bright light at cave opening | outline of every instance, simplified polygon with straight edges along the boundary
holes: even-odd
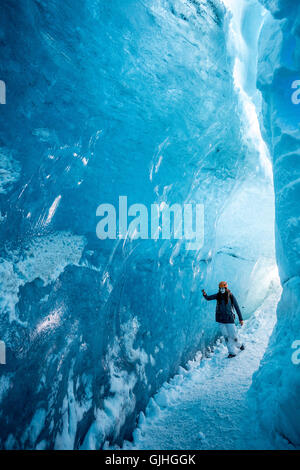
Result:
[[[274,213],[275,210],[273,180],[273,171],[268,148],[262,137],[257,111],[261,102],[261,96],[259,91],[256,86],[258,46],[257,44],[260,31],[263,23],[266,10],[259,4],[254,1],[250,4],[244,0],[223,0],[224,5],[231,14],[229,26],[228,45],[228,49],[235,58],[233,73],[234,84],[238,94],[244,122],[243,129],[245,141],[249,143],[251,147],[257,151],[259,156],[259,164],[257,169],[261,171],[266,182],[266,195],[272,193],[270,199],[271,202],[269,210]],[[264,259],[261,260],[259,276],[260,275],[265,288],[273,280],[280,286],[278,270],[274,254],[274,264],[267,269]],[[249,21],[249,15],[252,16],[251,21],[252,28],[250,37],[244,24],[244,15],[247,15]],[[258,272],[254,268],[253,273],[258,276]],[[256,31],[252,31],[254,23]]]
[[[246,123],[245,128],[246,133],[244,137],[252,141],[259,154],[261,166],[267,178],[271,181],[273,180],[273,174],[268,149],[262,137],[256,107],[246,89],[245,84],[247,77],[248,65],[250,54],[255,54],[257,57],[257,50],[251,51],[243,36],[241,29],[243,22],[243,14],[246,4],[244,0],[222,0],[227,9],[231,12],[232,16],[229,27],[231,42],[231,47],[235,52],[236,56],[233,73],[234,83],[239,92],[240,100],[244,114]],[[262,15],[257,17],[257,30],[259,31],[261,27],[265,11],[264,9]]]

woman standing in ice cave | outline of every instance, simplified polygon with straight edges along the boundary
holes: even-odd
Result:
[[[237,331],[234,321],[235,319],[234,308],[237,313],[241,325],[243,325],[243,318],[238,303],[234,296],[228,288],[227,282],[223,281],[219,283],[219,292],[215,294],[208,296],[204,290],[202,290],[204,298],[209,301],[212,300],[217,300],[216,313],[216,322],[220,323],[221,332],[225,339],[229,353],[228,358],[232,358],[236,356],[236,347],[243,351],[246,347],[239,342]]]

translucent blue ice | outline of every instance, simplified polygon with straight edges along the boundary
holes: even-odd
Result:
[[[299,188],[296,157],[299,128],[294,127],[298,107],[277,105],[286,80],[296,80],[299,55],[280,52],[282,20],[271,20],[269,14],[261,32],[259,52],[248,28],[235,30],[244,37],[245,49],[233,45],[230,18],[220,0],[86,0],[81,2],[46,0],[21,2],[4,0],[0,26],[2,77],[6,84],[6,105],[1,105],[0,150],[0,290],[0,339],[6,342],[6,365],[0,368],[0,448],[37,449],[101,448],[106,441],[118,444],[130,438],[138,415],[159,387],[200,350],[204,352],[218,336],[213,307],[202,299],[201,288],[214,293],[220,280],[227,280],[240,303],[245,319],[262,303],[274,272],[274,193],[267,148],[263,147],[257,117],[262,109],[263,135],[273,156],[276,202],[277,258],[283,283],[292,280],[282,299],[297,292],[292,289],[299,272],[296,201]],[[96,235],[96,207],[105,202],[117,207],[120,195],[128,196],[128,204],[204,203],[204,245],[199,251],[188,251],[180,240],[99,240]],[[287,36],[286,51],[296,50],[297,22],[293,15],[294,28]],[[257,38],[263,11],[256,2],[253,27]],[[268,54],[264,52],[269,34],[275,42]],[[256,88],[256,60],[258,54],[258,86],[262,93],[262,100]],[[244,64],[239,69],[237,58]],[[294,318],[295,308],[288,313]]]

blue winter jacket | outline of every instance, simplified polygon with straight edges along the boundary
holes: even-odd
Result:
[[[234,323],[234,319],[235,317],[234,312],[234,308],[238,316],[239,321],[243,321],[242,315],[237,301],[232,293],[230,293],[228,298],[228,302],[226,305],[226,294],[221,294],[219,291],[217,294],[209,295],[204,295],[205,299],[209,301],[212,300],[217,300],[216,311],[216,322],[221,323]]]

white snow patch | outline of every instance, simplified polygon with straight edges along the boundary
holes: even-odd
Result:
[[[62,273],[66,266],[71,265],[78,265],[86,242],[84,237],[73,235],[67,232],[60,232],[52,235],[34,238],[26,250],[21,253],[17,251],[11,253],[11,259],[0,259],[0,283],[1,287],[0,294],[0,307],[3,312],[8,312],[10,322],[17,321],[22,324],[24,324],[16,317],[15,306],[18,301],[19,288],[28,282],[32,282],[35,278],[40,278],[47,284],[55,280]]]

